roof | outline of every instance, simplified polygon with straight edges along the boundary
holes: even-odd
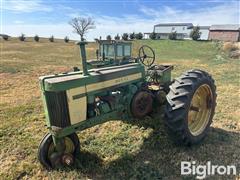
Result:
[[[211,27],[209,26],[199,26],[200,29],[209,29]]]
[[[194,25],[191,23],[162,23],[154,25],[154,27],[167,26],[187,26],[191,27]]]
[[[173,32],[170,32],[166,33],[155,33],[158,35],[168,35],[172,33]],[[177,35],[186,35],[186,33],[178,33],[176,32]]]
[[[210,28],[210,30],[230,30],[235,31],[240,30],[240,24],[224,24],[220,25],[212,25]]]
[[[9,35],[5,34],[0,34],[0,37],[5,37],[3,36],[7,37],[11,37]]]

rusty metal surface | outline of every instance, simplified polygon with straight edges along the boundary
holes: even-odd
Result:
[[[62,163],[65,165],[69,166],[73,165],[74,161],[74,159],[73,155],[69,153],[65,153],[62,157]]]
[[[142,118],[152,111],[152,103],[153,101],[152,96],[149,92],[145,91],[140,91],[134,96],[131,105],[131,111],[134,117],[138,118]]]

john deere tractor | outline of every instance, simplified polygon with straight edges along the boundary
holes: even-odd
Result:
[[[100,41],[96,60],[87,60],[85,49],[86,42],[79,42],[81,54],[82,66],[80,71],[77,67],[71,72],[40,77],[40,82],[46,118],[46,124],[50,132],[44,136],[39,146],[38,153],[38,157],[41,164],[48,169],[51,169],[66,166],[71,166],[74,162],[76,157],[80,152],[80,143],[76,132],[81,131],[99,124],[109,121],[118,120],[133,121],[133,119],[140,121],[146,116],[150,115],[153,111],[163,105],[165,106],[165,116],[164,120],[169,134],[176,143],[189,146],[200,142],[206,135],[213,118],[216,104],[216,89],[213,78],[205,71],[197,69],[190,70],[184,73],[179,77],[171,81],[171,72],[174,66],[168,65],[160,65],[154,64],[155,60],[155,53],[151,47],[144,45],[139,49],[137,57],[132,57],[132,44],[129,42],[117,41]],[[159,118],[163,115],[159,114]]]

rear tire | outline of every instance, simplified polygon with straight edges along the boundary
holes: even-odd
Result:
[[[199,143],[207,134],[214,115],[216,104],[216,87],[212,78],[208,73],[198,69],[194,69],[186,72],[178,78],[177,77],[170,86],[170,90],[166,97],[167,101],[165,112],[165,122],[167,130],[170,136],[177,144],[190,145]]]

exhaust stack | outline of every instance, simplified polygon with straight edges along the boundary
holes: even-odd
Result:
[[[86,51],[85,46],[87,43],[88,42],[81,41],[76,43],[78,44],[77,45],[81,46],[80,47],[82,61],[82,65],[83,71],[84,76],[85,76],[89,75],[87,67],[87,66]]]

